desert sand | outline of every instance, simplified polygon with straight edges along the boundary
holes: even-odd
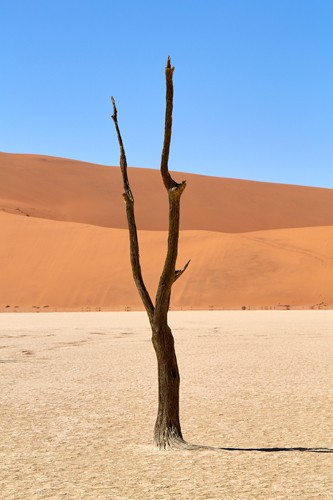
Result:
[[[7,500],[60,499],[164,500],[215,499],[331,499],[333,495],[333,476],[332,388],[333,368],[332,311],[223,311],[191,312],[170,312],[170,322],[174,332],[181,375],[181,418],[184,435],[189,442],[220,447],[215,450],[157,452],[152,449],[153,426],[157,407],[155,356],[151,345],[148,321],[143,312],[94,313],[0,314],[0,394],[1,408],[0,483],[1,497]]]
[[[113,228],[128,229],[122,196],[123,189],[119,167],[104,166],[60,158],[36,155],[0,153],[0,209],[19,215],[56,220],[78,222]],[[182,198],[181,230],[196,230],[238,233],[271,229],[325,226],[333,225],[333,189],[329,189],[269,183],[182,173],[173,173],[177,182],[186,179],[188,186]],[[138,228],[142,230],[168,230],[168,217],[167,198],[157,166],[157,170],[129,167],[128,172],[135,199],[135,205]]]
[[[190,266],[174,287],[171,306],[174,310],[186,309],[297,308],[333,308],[333,189],[326,189],[256,182],[177,173],[177,180],[187,179],[188,185],[183,197],[179,254],[178,264],[180,268],[191,258]],[[131,276],[128,237],[119,168],[35,155],[20,155],[0,153],[0,263],[0,311],[75,311],[143,309]],[[166,249],[167,231],[167,198],[158,171],[130,168],[129,173],[135,198],[143,273],[153,299]]]
[[[214,309],[250,307],[304,307],[333,304],[333,226],[323,227],[276,230],[236,234],[196,231],[183,231],[180,238],[179,263],[181,268],[191,257],[191,264],[186,272],[173,288],[171,307],[177,309]],[[128,251],[128,234],[126,230],[99,227],[91,225],[22,217],[0,212],[0,220],[3,242],[0,247],[1,265],[0,311],[102,310],[142,309],[142,305],[132,279]],[[167,232],[140,231],[142,266],[148,288],[154,297],[165,254]]]

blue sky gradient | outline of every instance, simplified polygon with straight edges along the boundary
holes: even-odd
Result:
[[[333,188],[333,2],[329,0],[174,0],[167,1],[132,0],[0,0],[0,52],[2,69],[0,83],[0,151],[45,154],[109,165],[119,164],[119,152],[111,118],[110,96],[114,95],[129,165],[152,168],[159,168],[164,124],[164,67],[169,53],[175,69],[174,125],[170,161],[170,169],[219,176]]]

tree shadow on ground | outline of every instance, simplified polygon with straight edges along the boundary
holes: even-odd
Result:
[[[333,448],[323,447],[257,447],[228,447],[212,446],[193,444],[189,443],[185,441],[181,441],[173,444],[176,444],[175,448],[185,449],[190,450],[204,450],[219,451],[242,452],[257,452],[270,453],[291,452],[314,453],[333,453]]]
[[[333,453],[333,448],[309,447],[279,447],[249,448],[245,448],[223,447],[218,447],[218,449],[225,451],[231,451],[260,452],[270,453],[275,452],[298,452],[319,453]]]

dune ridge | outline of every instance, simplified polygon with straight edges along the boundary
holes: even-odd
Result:
[[[0,311],[106,310],[143,309],[132,279],[129,258],[128,234],[122,198],[121,176],[118,167],[109,167],[50,157],[0,153],[0,223],[2,238],[0,246],[1,277],[0,290]],[[178,263],[180,267],[191,258],[191,263],[185,274],[174,286],[171,305],[172,309],[308,308],[330,308],[333,304],[333,190],[225,179],[186,174],[188,188],[184,194]],[[166,249],[167,201],[158,171],[131,168],[130,173],[135,194],[143,273],[152,297],[155,293]],[[186,175],[176,173],[180,181]]]
[[[122,198],[123,189],[119,167],[104,166],[59,158],[36,155],[24,155],[0,153],[0,209],[7,212],[47,219],[86,223],[106,227],[126,229],[127,225]],[[317,188],[213,177],[178,172],[173,175],[178,181],[187,180],[188,186],[182,200],[181,229],[203,230],[233,233],[297,227],[333,226],[333,189]],[[138,228],[144,230],[167,230],[168,224],[167,198],[158,170],[129,167],[129,172],[132,188],[135,197]]]

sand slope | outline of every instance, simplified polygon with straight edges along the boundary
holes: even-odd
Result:
[[[127,228],[122,197],[121,175],[118,167],[107,167],[65,159],[33,155],[20,155],[0,153],[0,209],[10,212],[55,220],[74,221],[115,228]],[[333,190],[326,189],[256,182],[177,173],[174,177],[180,181],[186,178],[188,185],[182,200],[181,228],[225,232],[244,232],[268,229],[333,225]],[[167,230],[167,198],[158,170],[130,168],[129,173],[135,198],[138,228],[148,230]]]
[[[0,153],[0,219],[1,241],[0,310],[69,310],[142,308],[131,276],[127,227],[119,168],[94,165],[60,158]],[[190,267],[174,287],[171,307],[189,309],[260,307],[325,307],[333,305],[333,190],[208,177],[186,174],[188,186],[182,200],[182,226],[179,254],[179,267],[191,259]],[[141,253],[144,275],[153,299],[166,249],[167,205],[166,194],[158,171],[131,168],[129,172],[136,201],[137,222],[140,231]],[[174,174],[180,181],[185,174]]]
[[[219,233],[204,231],[182,231],[180,241],[179,268],[190,258],[191,263],[185,274],[174,286],[171,307],[201,309],[250,306],[260,307],[285,305],[310,307],[323,302],[327,305],[333,304],[333,227],[311,228],[285,229],[234,234]],[[24,217],[0,212],[0,222],[2,237],[0,248],[1,273],[0,308],[4,310],[31,310],[37,305],[41,310],[75,310],[83,308],[121,309],[142,307],[131,276],[128,252],[128,234],[126,230],[106,228],[83,224]],[[140,238],[143,272],[149,289],[154,296],[165,252],[167,233],[162,231],[140,231]]]

